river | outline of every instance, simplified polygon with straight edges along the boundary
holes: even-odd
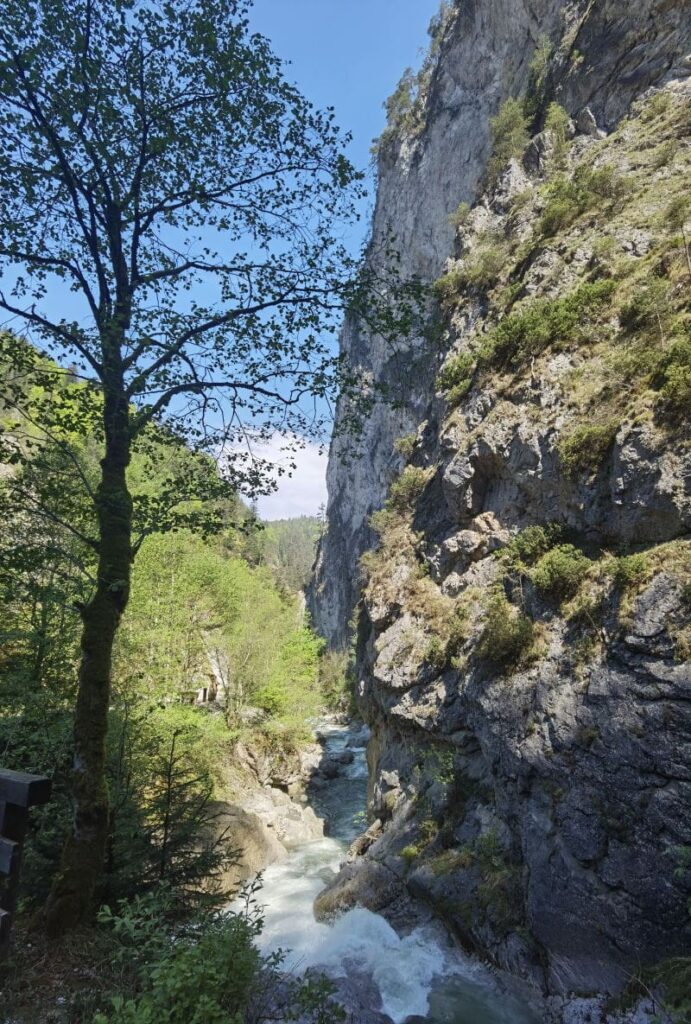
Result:
[[[262,939],[264,952],[280,949],[288,951],[284,967],[298,971],[317,966],[336,979],[355,971],[369,975],[379,990],[383,1011],[397,1024],[411,1017],[421,1018],[433,1024],[538,1024],[539,1018],[501,983],[497,976],[480,962],[461,953],[434,928],[421,927],[400,938],[382,916],[361,908],[350,909],[330,924],[318,922],[313,915],[313,901],[320,891],[334,878],[352,840],[363,831],[367,781],[365,747],[352,747],[355,760],[313,798],[314,811],[329,822],[330,837],[308,843],[290,852],[286,860],[265,870],[259,901],[265,907],[265,924]],[[327,753],[341,751],[353,741],[348,728],[332,726],[321,730]]]

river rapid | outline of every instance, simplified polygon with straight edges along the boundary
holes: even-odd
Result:
[[[265,923],[261,942],[264,952],[286,951],[285,969],[303,972],[312,966],[321,969],[334,979],[365,975],[373,981],[382,1001],[379,1009],[398,1024],[412,1017],[435,1024],[538,1024],[539,1017],[504,986],[497,976],[478,961],[463,954],[447,940],[440,929],[422,927],[401,938],[382,916],[362,908],[351,909],[329,924],[316,921],[313,911],[314,898],[336,875],[350,843],[364,828],[367,780],[365,748],[352,745],[358,738],[345,727],[329,726],[321,728],[326,754],[352,749],[355,759],[335,778],[327,782],[311,801],[315,811],[328,822],[330,836],[293,849],[284,861],[265,870],[259,900],[264,909]]]

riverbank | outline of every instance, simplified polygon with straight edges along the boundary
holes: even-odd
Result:
[[[362,855],[379,834],[376,823],[366,830],[368,772],[366,752],[367,730],[334,719],[321,723],[316,732],[323,753],[317,764],[330,766],[307,779],[302,799],[324,825],[324,836],[294,843],[284,858],[265,869],[259,899],[265,917],[261,945],[264,952],[289,951],[284,966],[294,973],[325,973],[334,985],[334,998],[344,1007],[353,1024],[499,1024],[649,1024],[657,1010],[648,999],[627,1010],[618,1012],[602,998],[545,997],[536,989],[462,951],[426,905],[406,893],[399,877],[378,878],[379,890],[367,907],[346,901],[329,906],[329,892],[343,893],[343,875],[355,877],[366,863]],[[389,898],[392,887],[401,893],[393,907]],[[377,894],[384,912],[376,910]],[[393,876],[394,867],[380,868]]]
[[[355,906],[330,920],[316,920],[314,906],[319,894],[335,880],[354,843],[356,849],[366,823],[367,770],[365,745],[367,734],[361,730],[354,733],[347,725],[331,722],[320,727],[325,762],[341,766],[330,778],[318,777],[306,789],[308,803],[325,822],[325,837],[297,844],[282,862],[271,865],[263,874],[263,885],[258,899],[264,908],[264,927],[260,943],[264,951],[289,950],[285,967],[296,972],[324,972],[335,985],[335,995],[356,1024],[409,1024],[423,1020],[433,1024],[538,1024],[542,1018],[537,1006],[531,1005],[511,979],[502,977],[457,949],[442,927],[410,905],[407,924],[397,930],[378,912]]]

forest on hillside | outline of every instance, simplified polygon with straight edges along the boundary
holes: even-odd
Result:
[[[226,770],[238,742],[288,755],[311,737],[311,723],[328,708],[337,708],[344,697],[331,673],[328,695],[319,680],[324,646],[310,628],[299,591],[314,555],[318,522],[305,518],[264,527],[219,476],[215,463],[153,427],[146,431],[132,457],[129,480],[141,533],[129,604],[115,647],[107,733],[106,776],[111,806],[106,863],[96,892],[99,906],[132,907],[137,929],[152,920],[193,918],[200,913],[213,923],[213,910],[229,899],[224,872],[237,853],[214,826],[215,802],[227,792]],[[24,352],[21,372],[5,361],[6,397],[2,404],[3,468],[0,497],[4,526],[0,546],[0,598],[4,611],[0,635],[0,747],[3,765],[53,779],[52,801],[33,813],[21,876],[20,907],[24,919],[37,914],[48,897],[69,828],[72,721],[79,658],[80,606],[87,599],[96,569],[94,551],[88,542],[95,526],[88,491],[98,473],[98,399],[71,376],[13,335],[2,336],[3,352]],[[250,942],[251,929],[239,937]]]

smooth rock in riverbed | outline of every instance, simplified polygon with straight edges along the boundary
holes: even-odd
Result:
[[[286,857],[286,850],[273,830],[258,815],[238,806],[222,801],[212,804],[213,822],[210,830],[213,838],[225,836],[231,849],[239,851],[238,860],[225,869],[222,876],[223,887],[233,889],[240,883],[271,864],[279,862]]]
[[[246,810],[255,815],[271,830],[282,845],[289,848],[323,836],[323,823],[309,806],[299,806],[284,791],[270,787],[266,787],[249,793],[244,802]]]

